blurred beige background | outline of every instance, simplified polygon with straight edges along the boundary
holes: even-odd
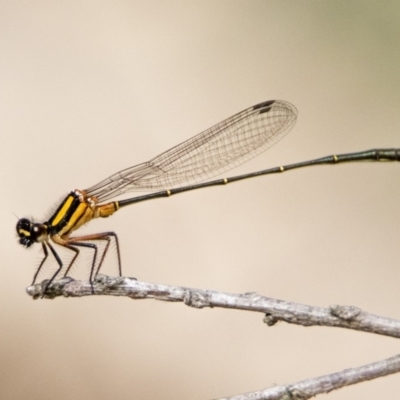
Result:
[[[71,189],[88,187],[112,173],[148,159],[253,104],[270,99],[283,99],[295,104],[299,111],[298,123],[289,135],[272,149],[228,174],[232,175],[336,153],[400,146],[400,4],[396,1],[363,2],[269,1],[111,1],[106,2],[0,1],[0,41],[1,223],[0,399],[129,399],[210,399],[296,381],[370,363],[399,353],[394,339],[338,329],[300,327],[282,324],[267,329],[260,314],[222,310],[194,310],[179,304],[111,298],[58,299],[54,301],[32,301],[25,291],[41,258],[40,245],[27,251],[18,245],[15,233],[16,217],[32,217],[43,222],[59,199]],[[115,230],[120,236],[124,273],[147,281],[240,293],[254,291],[268,296],[312,305],[349,304],[386,317],[400,318],[399,212],[399,164],[361,164],[305,169],[131,206],[107,220],[94,221],[79,233]],[[400,376],[392,376],[326,395],[327,400],[374,399],[400,391]]]

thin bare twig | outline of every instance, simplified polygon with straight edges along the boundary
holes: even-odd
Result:
[[[292,384],[277,386],[259,391],[218,399],[221,400],[305,400],[322,393],[326,393],[343,387],[389,375],[400,371],[400,354],[390,358],[360,367],[343,370],[343,371],[305,380]]]
[[[133,278],[123,277],[111,277],[103,275],[98,275],[93,284],[93,293],[91,284],[86,281],[77,281],[70,278],[64,278],[53,283],[47,290],[45,297],[54,298],[59,296],[70,297],[79,297],[93,295],[127,296],[133,299],[152,299],[176,302],[183,302],[187,305],[195,308],[218,307],[260,312],[265,314],[264,321],[269,327],[280,321],[305,326],[324,326],[345,328],[400,338],[400,321],[371,314],[353,306],[332,305],[327,308],[311,306],[270,298],[255,293],[233,294],[214,291],[141,282]],[[28,294],[35,298],[40,298],[48,281],[43,282],[27,288]]]

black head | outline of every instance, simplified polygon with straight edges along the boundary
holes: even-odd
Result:
[[[43,224],[32,223],[31,221],[25,218],[23,218],[18,221],[16,228],[19,239],[19,243],[26,247],[30,247],[33,243],[37,242],[41,242],[47,238],[47,226]]]

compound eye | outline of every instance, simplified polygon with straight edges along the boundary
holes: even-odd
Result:
[[[25,218],[23,218],[19,220],[16,227],[17,232],[20,237],[28,237],[31,235],[31,231],[32,225],[31,221]]]

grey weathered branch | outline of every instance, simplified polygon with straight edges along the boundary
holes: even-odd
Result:
[[[103,275],[98,275],[93,284],[93,291],[89,281],[77,281],[70,278],[64,278],[53,283],[47,290],[45,297],[54,298],[59,296],[70,297],[79,297],[93,295],[127,296],[133,299],[152,299],[176,302],[182,302],[187,305],[195,308],[218,307],[260,312],[265,314],[264,321],[269,327],[280,321],[305,326],[324,326],[345,328],[400,338],[400,321],[371,314],[353,306],[332,305],[326,308],[305,305],[266,297],[255,293],[233,294],[214,291],[149,283],[138,281],[133,278],[123,277],[111,277]],[[28,294],[35,298],[43,297],[43,291],[48,281],[43,282],[27,288]]]
[[[94,295],[126,296],[133,299],[152,299],[176,302],[181,302],[194,308],[219,307],[261,312],[265,314],[264,321],[267,325],[271,326],[280,321],[306,326],[326,326],[352,329],[400,338],[400,321],[377,316],[363,311],[357,307],[333,305],[327,308],[317,307],[294,303],[270,298],[254,293],[234,294],[175,286],[164,285],[141,282],[133,278],[98,275],[92,285],[86,281],[77,281],[70,278],[64,278],[55,282],[43,293],[48,281],[43,282],[27,288],[28,294],[34,298],[75,297]],[[307,379],[293,384],[281,385],[255,392],[225,398],[219,400],[305,400],[322,393],[326,393],[343,387],[395,373],[400,371],[400,354],[391,358],[356,368],[349,369],[320,377]]]
[[[343,371],[301,381],[293,384],[281,385],[259,391],[224,398],[218,400],[305,400],[322,393],[326,393],[350,385],[400,372],[400,354],[390,358],[360,367],[343,370]]]

